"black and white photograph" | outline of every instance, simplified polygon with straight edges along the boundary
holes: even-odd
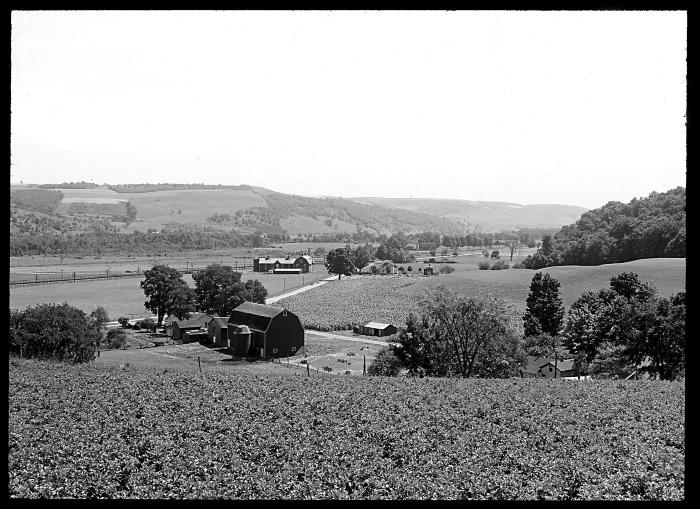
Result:
[[[8,499],[273,500],[686,501],[686,304],[687,10],[592,10],[12,10],[10,42],[10,169],[8,433]]]

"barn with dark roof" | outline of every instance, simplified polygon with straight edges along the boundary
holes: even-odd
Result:
[[[234,309],[228,321],[229,326],[234,325],[247,325],[252,334],[250,355],[264,358],[294,356],[304,345],[304,330],[298,317],[287,309],[249,302],[245,302]]]

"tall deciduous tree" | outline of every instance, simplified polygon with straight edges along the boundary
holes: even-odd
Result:
[[[572,304],[563,335],[567,346],[575,352],[584,354],[593,374],[607,376],[626,375],[633,371],[643,370],[662,379],[675,379],[683,372],[685,367],[685,291],[668,299],[656,295],[654,286],[639,280],[635,273],[623,273],[612,278],[610,282],[611,289],[600,290],[596,293],[587,292]]]
[[[367,266],[373,259],[375,254],[375,249],[369,244],[358,246],[351,252],[351,259],[353,263],[358,270],[363,268]]]
[[[160,328],[163,317],[167,314],[179,315],[185,317],[191,307],[194,312],[194,294],[183,279],[181,275],[176,269],[163,265],[155,265],[150,269],[144,272],[145,279],[140,284],[148,300],[144,304],[145,308],[155,313],[158,318],[157,323]]]
[[[329,274],[337,274],[339,280],[343,274],[348,276],[353,274],[356,268],[350,255],[345,248],[338,248],[329,252],[326,257],[326,263],[325,265]]]
[[[537,272],[533,277],[530,287],[530,292],[527,298],[527,307],[523,319],[525,327],[525,337],[545,333],[556,337],[561,330],[565,310],[559,292],[559,282],[548,274]]]
[[[400,346],[395,349],[396,354],[411,375],[426,376],[444,376],[455,375],[465,377],[477,376],[488,377],[502,377],[514,375],[523,359],[519,346],[516,320],[513,308],[502,300],[490,297],[482,298],[458,296],[442,285],[427,293],[420,303],[422,314],[420,318],[410,315],[405,329],[401,329],[398,339]]]
[[[196,310],[196,298],[194,290],[190,288],[184,281],[177,284],[169,295],[165,303],[164,307],[166,314],[174,316],[181,320],[188,319],[191,315],[192,312]]]
[[[232,266],[213,264],[193,275],[195,283],[195,292],[198,309],[208,313],[214,313],[220,316],[229,316],[236,307],[242,303],[248,301],[264,304],[268,292],[258,280],[248,280],[244,285],[241,281],[241,273],[233,270]]]

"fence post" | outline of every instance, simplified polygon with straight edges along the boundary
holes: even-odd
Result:
[[[363,355],[363,376],[366,376],[366,357],[367,356]]]
[[[200,358],[198,355],[198,360],[200,374],[202,371]]]
[[[310,370],[309,365],[307,360],[307,366],[306,364],[307,370],[307,376],[310,377]]]

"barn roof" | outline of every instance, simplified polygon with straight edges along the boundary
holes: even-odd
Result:
[[[527,356],[527,365],[521,370],[529,373],[537,373],[540,368],[547,365],[551,359],[545,357],[531,356]]]
[[[384,329],[390,326],[391,324],[386,323],[372,322],[369,322],[363,326],[366,327],[377,329]]]
[[[559,371],[569,371],[573,369],[573,365],[574,361],[573,359],[569,359],[567,360],[561,360],[557,361],[557,365],[556,366]],[[551,361],[546,364],[551,364],[553,367],[555,363],[552,359]]]
[[[182,329],[185,328],[198,328],[204,326],[209,321],[208,319],[212,318],[211,315],[203,314],[198,315],[200,316],[194,316],[189,319],[185,320],[174,320],[173,325],[177,324],[178,328]]]
[[[217,324],[220,328],[227,328],[228,324],[228,319],[229,318],[216,316],[216,317],[211,318],[213,319],[208,323],[213,323]]]
[[[277,260],[281,263],[293,263],[297,260],[301,258],[305,259],[309,264],[313,264],[313,259],[307,255],[302,256],[294,257],[285,258],[287,257],[269,257],[271,258],[262,257],[258,258],[259,263],[270,264],[274,264]]]
[[[246,325],[254,330],[265,331],[267,330],[273,318],[285,311],[283,308],[248,302],[244,302],[233,310],[228,322],[229,324]]]
[[[283,312],[283,308],[271,306],[250,302],[244,302],[237,307],[232,311],[237,312],[267,317],[271,318]]]

